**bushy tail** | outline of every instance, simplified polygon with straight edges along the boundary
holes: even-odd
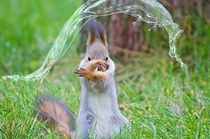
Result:
[[[50,128],[53,128],[55,132],[59,132],[61,135],[66,136],[73,136],[76,127],[75,126],[75,118],[73,114],[64,103],[57,99],[51,96],[47,95],[43,96],[38,100],[36,107],[36,113],[38,113],[38,117],[39,119],[44,121],[48,120],[50,125]]]

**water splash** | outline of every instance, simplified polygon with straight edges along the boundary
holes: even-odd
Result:
[[[136,22],[133,22],[134,25],[141,21],[149,24],[154,27],[158,26],[159,27],[164,27],[168,33],[169,37],[169,48],[170,46],[169,54],[171,57],[176,59],[181,65],[183,68],[185,65],[179,57],[176,51],[175,43],[179,36],[183,31],[179,29],[178,24],[174,23],[171,16],[167,10],[159,3],[155,0],[142,0],[134,1],[130,0],[129,2],[125,3],[119,3],[115,0],[89,0],[81,6],[76,10],[72,17],[70,17],[64,25],[55,41],[52,46],[43,63],[39,69],[32,73],[28,75],[24,76],[17,75],[7,76],[3,76],[2,79],[6,80],[7,78],[11,79],[15,81],[20,79],[29,80],[39,80],[42,82],[43,78],[48,74],[53,64],[60,58],[64,55],[67,50],[71,45],[74,39],[77,34],[86,23],[80,25],[82,20],[85,19],[95,18],[101,16],[106,16],[119,13],[123,13],[132,16],[136,18]],[[71,42],[68,45],[67,42]]]

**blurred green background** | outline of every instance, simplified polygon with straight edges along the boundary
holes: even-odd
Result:
[[[0,41],[1,52],[0,61],[0,76],[11,74],[18,74],[25,75],[33,71],[39,67],[50,49],[55,39],[58,35],[62,27],[67,20],[81,4],[81,1],[72,1],[74,0],[60,2],[56,1],[49,1],[51,2],[43,1],[31,1],[31,2],[23,0],[19,1],[13,0],[9,1],[1,0],[0,5],[1,12],[0,13],[0,21],[1,26],[0,30],[1,34]]]

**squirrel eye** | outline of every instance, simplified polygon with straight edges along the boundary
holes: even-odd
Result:
[[[91,61],[91,59],[92,58],[88,57],[88,61]]]
[[[108,58],[108,57],[106,57],[105,59],[107,62]]]

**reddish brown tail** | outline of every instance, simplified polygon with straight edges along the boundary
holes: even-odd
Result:
[[[59,133],[64,136],[73,136],[73,135],[75,131],[75,118],[71,111],[68,108],[64,103],[57,99],[52,97],[53,96],[45,95],[47,96],[42,96],[40,100],[38,102],[36,106],[36,112],[38,113],[38,117],[39,119],[44,121],[48,120],[48,122],[50,126],[51,129],[52,127],[54,131]]]

